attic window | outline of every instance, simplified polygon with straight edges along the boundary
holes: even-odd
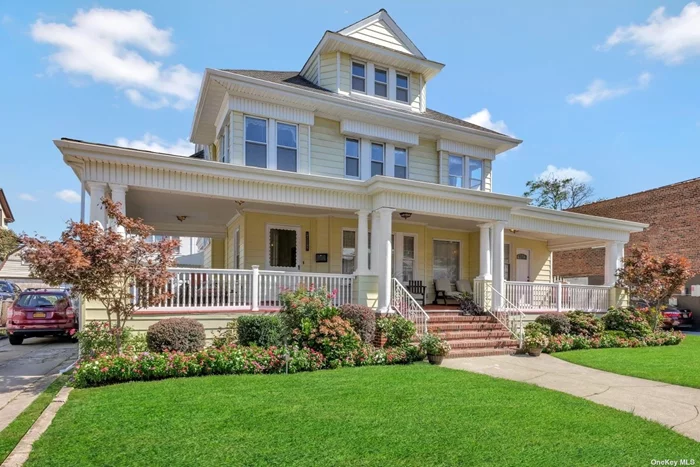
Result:
[[[355,91],[366,92],[366,69],[365,64],[356,62],[352,62],[352,89]]]
[[[403,74],[397,73],[396,76],[396,100],[399,101],[409,103],[409,85],[408,76]]]
[[[388,90],[387,86],[388,80],[388,72],[383,69],[375,68],[375,80],[374,87],[376,96],[388,97]]]

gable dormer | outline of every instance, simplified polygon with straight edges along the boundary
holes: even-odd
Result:
[[[399,27],[384,9],[336,32],[327,31],[302,69],[301,75],[313,83],[330,91],[374,102],[381,105],[386,105],[409,109],[416,112],[426,112],[426,83],[438,73],[444,65],[427,59],[417,47]]]

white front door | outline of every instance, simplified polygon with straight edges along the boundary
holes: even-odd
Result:
[[[520,282],[530,282],[530,257],[531,253],[529,249],[524,249],[518,248],[516,252],[516,280]]]
[[[293,271],[297,271],[301,269],[301,226],[292,226],[268,224],[266,235],[267,244],[266,249],[266,269],[274,270]]]

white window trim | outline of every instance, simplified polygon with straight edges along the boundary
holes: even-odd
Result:
[[[406,89],[407,93],[407,101],[402,101],[395,97],[395,101],[406,105],[410,105],[411,99],[411,74],[404,72],[400,70],[396,70],[396,75],[400,74],[407,77],[407,87],[402,89]],[[395,90],[399,88],[398,84],[398,80],[396,77],[394,84]]]
[[[513,243],[504,241],[504,252],[505,250],[505,245],[508,245],[508,255],[504,254],[503,258],[504,264],[504,280],[512,281],[513,279],[512,280],[513,265],[511,261],[512,251],[512,244]],[[506,259],[508,260],[509,270],[508,279],[505,278],[505,269]]]
[[[394,270],[397,277],[401,274],[403,277],[403,261],[404,257],[403,253],[404,237],[412,237],[414,242],[414,255],[413,260],[414,264],[413,273],[413,280],[417,280],[419,276],[417,268],[418,258],[418,235],[414,233],[393,232],[394,240]],[[461,249],[460,254],[461,256]]]
[[[296,169],[295,173],[300,173],[300,166],[299,143],[299,124],[293,123],[277,120],[271,119],[270,120],[275,122],[275,150],[274,148],[275,156],[275,169],[277,169],[277,148],[281,147],[287,149],[294,149],[296,152]],[[289,125],[295,127],[296,135],[296,147],[294,148],[280,145],[277,141],[277,132],[279,124]]]
[[[463,277],[463,266],[462,261],[463,247],[462,240],[458,240],[446,238],[439,238],[433,237],[431,239],[431,243],[433,262],[431,266],[433,278],[434,278],[434,259],[435,255],[434,246],[434,242],[437,241],[456,243],[460,244],[459,245],[459,255],[458,264],[459,270],[457,279],[462,281]]]
[[[472,160],[481,162],[481,175],[480,188],[476,189],[471,187],[471,181],[472,181],[470,168],[469,167],[466,169],[469,177],[468,179],[469,183],[469,187],[468,188],[473,190],[480,191],[485,191],[485,163],[483,159],[473,158],[468,158],[470,165]]]
[[[344,227],[341,230],[340,244],[341,248],[341,273],[342,271],[342,264],[343,260],[342,255],[344,234],[346,231],[355,233],[355,243],[354,245],[355,253],[353,261],[353,274],[357,267],[357,258],[358,252],[357,239],[358,241],[357,229]]]
[[[351,93],[359,93],[363,94],[368,95],[368,63],[365,61],[358,60],[351,58],[350,69],[350,89]],[[365,90],[363,91],[358,90],[354,89],[352,83],[353,77],[362,78],[365,82]],[[353,64],[360,64],[364,66],[365,74],[363,78],[358,75],[354,75],[353,70]]]
[[[458,188],[467,189],[477,191],[485,191],[486,169],[485,160],[480,158],[475,158],[460,154],[450,153],[448,151],[447,156],[448,157],[447,164],[447,183],[450,187],[450,178],[451,176],[449,170],[449,157],[458,157],[462,159],[462,174],[463,186]],[[479,189],[470,188],[471,182],[471,176],[469,167],[471,159],[481,161],[482,166],[481,175],[481,188]]]
[[[378,98],[383,99],[389,99],[389,77],[390,73],[388,68],[378,67],[375,65],[373,68],[373,91],[372,95]],[[384,84],[386,87],[386,91],[387,95],[385,96],[378,95],[376,92],[376,83]],[[386,83],[382,83],[381,81],[377,81],[376,74],[377,70],[384,71],[386,74]]]
[[[400,166],[396,163],[396,159],[395,154],[397,149],[400,150],[404,150],[406,154],[406,163],[405,167],[406,171],[406,180],[410,179],[410,169],[409,171],[410,158],[409,151],[410,151],[408,147],[394,146],[393,150],[394,152],[394,159],[393,163],[394,167],[394,172],[393,176],[396,178],[396,166],[403,167],[405,166]]]
[[[377,141],[370,141],[370,152],[369,156],[370,164],[370,174],[369,172],[370,179],[373,175],[372,174],[371,168],[374,163],[380,161],[375,161],[372,157],[372,146],[376,144],[382,146],[382,171],[381,176],[385,176],[387,173],[387,144],[383,142]]]
[[[233,263],[234,269],[241,269],[240,254],[240,227],[236,227],[234,231],[234,265]]]
[[[358,138],[350,137],[345,137],[344,142],[344,157],[343,161],[345,178],[358,180],[361,179],[362,173],[362,139]],[[354,159],[356,158],[353,156],[348,156],[347,151],[347,141],[349,140],[357,141],[358,145],[358,154],[357,158],[358,164],[358,175],[356,176],[348,175],[347,171],[347,167],[346,160],[348,157]]]
[[[266,123],[266,143],[265,143],[267,157],[266,160],[266,168],[270,168],[270,156],[269,158],[270,150],[270,129],[269,119],[256,116],[252,115],[244,115],[243,122],[244,137],[243,138],[243,164],[247,166],[247,143],[249,142],[247,139],[247,119],[252,118],[250,119],[264,120]],[[251,143],[260,145],[264,143],[262,143],[255,141],[250,141]]]
[[[289,271],[300,271],[302,263],[301,258],[301,249],[302,245],[301,238],[301,234],[302,230],[300,225],[270,224],[266,224],[266,236],[265,259],[266,269],[270,270]],[[294,267],[272,267],[270,264],[271,242],[271,238],[270,234],[272,229],[281,230],[288,230],[296,232],[296,241],[297,239],[295,265]]]

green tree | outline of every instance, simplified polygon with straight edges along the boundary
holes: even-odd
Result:
[[[4,265],[7,258],[13,253],[18,250],[21,245],[18,237],[12,230],[0,228],[0,271]]]
[[[542,177],[526,182],[527,191],[523,195],[532,198],[535,206],[560,210],[573,208],[585,204],[590,201],[593,195],[593,188],[586,183],[578,181],[572,178],[558,178],[551,176],[549,177]]]

